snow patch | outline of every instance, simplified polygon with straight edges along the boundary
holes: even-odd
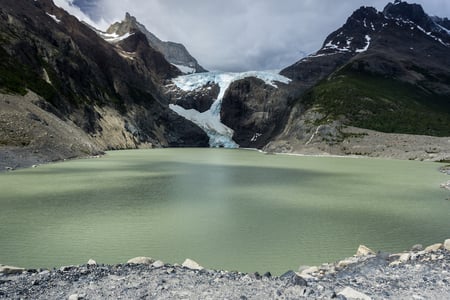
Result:
[[[172,62],[172,65],[178,68],[182,73],[187,74],[191,74],[196,72],[196,69],[191,67],[182,65],[174,64]]]
[[[357,49],[356,51],[357,53],[361,53],[367,51],[370,45],[371,41],[371,37],[367,35],[365,36],[366,42],[367,43],[365,47],[361,49]]]
[[[334,42],[330,41],[324,46],[324,50],[330,50],[328,49],[336,50],[340,52],[352,52],[350,51],[352,50],[347,47],[343,47],[343,48],[338,46],[338,45],[332,43]],[[347,44],[348,46],[348,43]]]
[[[241,73],[221,72],[216,72],[196,73],[182,76],[172,79],[172,82],[180,89],[184,91],[194,91],[203,87],[209,84],[217,84],[219,87],[219,94],[217,98],[212,104],[210,109],[202,113],[192,109],[187,110],[180,106],[172,104],[168,106],[175,112],[196,124],[203,129],[210,139],[209,143],[211,147],[215,147],[238,148],[240,146],[232,140],[234,131],[222,123],[220,119],[220,114],[223,98],[226,91],[232,82],[249,77],[255,77],[262,80],[269,85],[277,88],[276,82],[288,84],[291,80],[288,78],[273,72],[265,71],[250,71]]]
[[[423,32],[427,35],[429,36],[443,45],[448,47],[450,45],[445,43],[441,39],[435,36],[430,32],[427,32],[425,29],[418,25],[415,26],[419,29],[419,30]]]
[[[121,36],[116,35],[118,34],[114,34],[110,35],[106,34],[105,35],[101,34],[104,40],[110,43],[117,43],[121,41],[126,39],[131,36],[135,34],[133,33],[127,33]]]
[[[450,30],[444,27],[439,24],[435,23],[442,31],[450,35]]]
[[[59,19],[54,15],[47,13],[46,13],[48,16],[52,18],[55,22],[59,24],[61,21],[60,19]]]

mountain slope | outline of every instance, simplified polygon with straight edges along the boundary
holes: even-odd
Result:
[[[179,75],[180,71],[165,60],[162,54],[150,47],[145,35],[137,33],[113,45],[105,41],[89,28],[48,0],[33,1],[21,0],[3,0],[0,10],[0,92],[25,95],[29,89],[40,96],[43,100],[33,99],[33,104],[56,116],[64,122],[81,129],[87,142],[92,143],[92,148],[105,149],[135,148],[145,146],[207,146],[207,137],[198,127],[175,114],[168,107],[168,103],[161,91],[162,82],[167,79]],[[0,144],[7,145],[11,142],[8,138],[7,130],[17,130],[17,135],[23,126],[18,118],[16,126],[0,127]],[[31,145],[38,136],[29,135],[31,140],[26,143]]]
[[[204,68],[198,64],[197,60],[193,57],[192,57],[183,44],[166,41],[162,41],[152,33],[146,29],[144,25],[140,24],[136,19],[128,13],[126,13],[125,18],[122,22],[116,22],[109,27],[106,32],[107,35],[103,34],[106,40],[113,42],[118,39],[127,35],[135,33],[136,31],[140,31],[146,36],[151,47],[162,53],[166,59],[168,61],[179,68],[183,73],[206,72]]]
[[[316,144],[326,151],[336,151],[340,154],[343,146],[352,137],[360,137],[361,131],[354,135],[346,131],[346,126],[358,127],[388,133],[401,133],[437,136],[450,136],[450,55],[450,36],[445,26],[445,19],[427,16],[420,5],[398,1],[387,5],[383,12],[378,12],[373,8],[363,7],[353,13],[343,26],[328,36],[320,50],[285,69],[280,73],[293,79],[294,99],[290,114],[286,121],[283,131],[266,149],[285,149],[289,151],[297,151],[302,148],[309,148]]]

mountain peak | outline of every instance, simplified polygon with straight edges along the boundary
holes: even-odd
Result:
[[[126,36],[138,32],[143,33],[146,37],[150,46],[164,55],[165,59],[174,65],[184,73],[201,72],[205,72],[206,70],[198,64],[198,62],[193,58],[182,44],[171,42],[161,41],[157,36],[152,33],[142,24],[137,21],[137,19],[128,12],[126,12],[124,20],[120,22],[116,22],[109,27],[106,32],[111,35]]]
[[[384,8],[383,13],[384,16],[391,19],[400,19],[410,21],[426,29],[430,27],[433,22],[430,18],[425,12],[420,4],[411,4],[405,1],[396,0],[394,3],[390,3]]]

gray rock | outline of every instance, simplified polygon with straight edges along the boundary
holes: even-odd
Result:
[[[365,245],[360,245],[356,253],[356,256],[362,256],[373,255],[376,253]]]
[[[422,244],[417,244],[413,246],[412,245],[411,251],[417,252],[418,251],[422,251],[424,249]]]
[[[338,293],[338,297],[340,295],[345,297],[345,299],[353,300],[371,300],[371,297],[370,297],[365,294],[355,290],[354,289],[350,287],[347,287],[342,290],[342,291]]]
[[[287,272],[280,276],[280,279],[284,280],[293,285],[303,286],[307,286],[307,281],[295,272],[291,270]]]
[[[127,263],[132,264],[141,264],[150,265],[156,261],[152,258],[148,257],[134,257],[136,258],[129,259],[127,262]]]
[[[4,265],[0,265],[0,274],[17,274],[22,273],[25,269],[23,268],[11,266]]]
[[[160,268],[164,266],[164,262],[160,261],[162,260],[158,260],[156,261],[151,265],[155,268]]]
[[[193,260],[192,260],[188,258],[183,262],[182,266],[193,270],[200,270],[204,269],[203,267]]]
[[[448,240],[445,240],[443,247],[444,245],[444,249],[447,249],[445,250],[450,251],[450,239],[446,239]]]
[[[428,252],[433,252],[437,251],[443,247],[443,244],[442,243],[439,243],[431,245],[427,247],[426,247],[424,251],[430,253]]]
[[[410,261],[411,255],[410,253],[404,253],[400,256],[399,261],[402,262],[407,262],[409,259]]]

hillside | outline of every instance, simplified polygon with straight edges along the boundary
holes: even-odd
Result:
[[[43,112],[39,119],[45,118],[49,114],[70,127],[72,131],[80,131],[86,143],[97,151],[85,150],[84,155],[95,154],[102,150],[144,147],[191,146],[207,146],[207,137],[198,127],[175,114],[168,107],[168,102],[161,92],[161,86],[164,81],[182,73],[167,61],[161,53],[150,47],[145,35],[138,32],[123,39],[112,45],[101,38],[90,28],[53,4],[51,0],[33,1],[22,0],[18,1],[4,0],[0,8],[0,90],[5,103],[18,101],[17,95],[23,96],[20,101],[27,101],[26,106],[14,106],[14,119],[4,108],[0,125],[0,145],[11,147],[19,147],[25,153],[48,152],[50,144],[44,141],[42,136],[33,133],[32,127],[43,125],[37,123],[32,125],[28,124],[26,116],[30,110]],[[81,155],[78,151],[70,151],[74,146],[67,145],[65,135],[70,133],[66,132],[54,136],[54,140],[68,150],[62,155],[51,155],[44,160],[60,159]],[[37,96],[27,96],[30,90]],[[15,140],[22,140],[19,146]],[[47,133],[54,130],[48,127]]]
[[[445,19],[427,16],[420,5],[398,1],[387,5],[382,13],[373,8],[362,7],[354,12],[343,26],[328,36],[319,51],[282,70],[281,74],[293,80],[287,89],[288,97],[288,115],[278,115],[283,124],[279,134],[273,137],[265,149],[271,151],[311,153],[358,154],[416,159],[433,158],[435,154],[429,155],[423,149],[420,155],[413,154],[405,157],[402,152],[415,152],[408,148],[425,148],[418,141],[423,138],[407,138],[409,147],[394,141],[402,138],[394,135],[401,134],[448,137],[450,133],[450,37]],[[432,142],[436,148],[448,155],[448,139],[434,138]],[[374,143],[364,136],[373,136],[370,130],[379,132],[385,139]],[[382,154],[376,148],[393,148],[397,150]],[[352,151],[346,144],[353,145],[358,143]],[[366,151],[359,151],[361,146]],[[244,102],[244,106],[250,105]]]

